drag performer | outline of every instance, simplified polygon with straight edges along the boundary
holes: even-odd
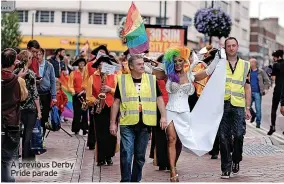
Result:
[[[83,103],[86,97],[86,93],[82,86],[83,81],[83,77],[86,63],[86,60],[83,58],[79,58],[71,65],[74,66],[78,66],[78,70],[72,71],[69,78],[68,82],[68,86],[71,93],[73,97],[72,99],[73,101],[73,109],[74,113],[72,125],[72,132],[75,132],[75,134],[78,134],[81,128],[83,131],[83,135],[87,135],[88,122],[88,118],[87,111],[83,110],[82,109],[82,101]]]
[[[116,83],[116,78],[114,74],[108,75],[101,73],[103,63],[107,64],[112,65],[111,57],[107,56],[102,56],[91,66],[96,69],[95,74],[91,75],[88,81],[87,94],[87,99],[88,103],[92,106],[94,115],[95,129],[97,145],[96,149],[97,153],[96,160],[97,158],[97,165],[100,166],[107,164],[108,165],[113,165],[112,158],[115,154],[115,151],[117,140],[115,136],[111,135],[109,130],[110,124],[110,113],[111,107],[114,101],[114,97],[113,96],[115,91]]]
[[[222,88],[225,84],[225,62],[219,62],[227,58],[223,49],[220,50],[206,70],[193,74],[190,69],[188,72],[184,72],[184,66],[188,61],[190,50],[185,47],[172,47],[166,52],[163,59],[164,63],[164,69],[162,65],[151,71],[156,75],[158,79],[162,79],[166,77],[165,74],[167,75],[168,79],[166,84],[166,88],[169,95],[169,100],[166,107],[167,111],[167,117],[168,125],[166,131],[168,139],[168,149],[170,169],[170,181],[178,181],[178,175],[175,167],[178,159],[176,149],[176,142],[178,138],[186,148],[198,155],[201,156],[212,149],[213,144],[223,112],[224,87],[222,90]],[[191,114],[188,103],[188,96],[193,94],[195,89],[193,83],[195,81],[199,81],[212,74],[214,70],[216,71],[212,76],[204,96],[197,104],[197,108],[193,109]],[[208,91],[219,94],[214,98],[210,97],[210,93]],[[207,104],[209,100],[213,103],[209,108]],[[197,64],[196,58],[192,65],[193,66]],[[204,115],[204,110],[208,114]],[[164,70],[166,73],[160,72]]]
[[[86,69],[84,74],[83,83],[83,87],[86,91],[88,83],[88,81],[89,77],[93,75],[96,70],[96,69],[91,66],[96,62],[98,54],[104,54],[108,55],[109,53],[109,52],[106,47],[107,46],[101,45],[100,46],[94,49],[91,53],[91,59],[86,65]],[[88,135],[87,145],[89,148],[91,150],[95,149],[96,137],[95,133],[94,116],[91,112],[92,111],[92,107],[89,107],[88,112],[89,110],[89,117],[90,121]]]

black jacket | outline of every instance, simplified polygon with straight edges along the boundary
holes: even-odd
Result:
[[[58,62],[56,59],[56,56],[52,56],[54,57],[51,57],[49,61],[53,66],[55,74],[55,77],[57,78],[61,77],[60,76],[61,71],[65,71],[66,69],[65,63],[62,61]],[[60,72],[59,69],[59,67],[60,68]],[[59,66],[60,63],[60,67]]]

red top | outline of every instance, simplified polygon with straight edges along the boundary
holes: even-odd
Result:
[[[92,67],[93,63],[94,62],[88,62],[87,64],[88,72],[88,76],[89,76],[93,75],[96,70],[96,69]]]
[[[36,77],[40,77],[39,72],[39,66],[38,59],[34,57],[32,58],[32,62],[29,69],[30,69],[38,76]]]
[[[92,92],[93,96],[97,99],[98,97],[99,92],[100,94],[101,84],[101,76],[99,75],[93,75],[93,88]],[[105,86],[106,85],[114,89],[115,87],[115,76],[113,75],[107,75],[105,82]],[[109,92],[110,93],[106,93],[106,97],[105,102],[109,108],[110,107],[111,107],[114,101],[114,99],[113,94]]]
[[[162,93],[162,95],[165,105],[168,103],[168,98],[169,100],[168,93],[166,90],[166,82],[163,80],[157,80],[158,84],[159,87]]]
[[[82,87],[83,77],[82,73],[78,70],[74,71],[72,72],[74,72],[73,85],[75,92],[76,93],[80,93],[83,89]]]
[[[57,95],[56,97],[57,101],[56,105],[61,112],[65,111],[64,110],[64,106],[65,107],[68,101],[67,95],[62,91],[64,90],[59,90],[58,92],[57,90]]]

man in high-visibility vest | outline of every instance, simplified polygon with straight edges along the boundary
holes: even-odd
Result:
[[[120,109],[120,134],[121,138],[120,149],[120,158],[121,182],[139,182],[142,177],[142,169],[145,162],[145,155],[147,146],[150,136],[151,127],[156,126],[157,122],[157,105],[161,114],[160,125],[163,130],[167,126],[165,106],[162,95],[157,84],[156,76],[144,73],[144,62],[142,56],[136,55],[132,55],[128,61],[129,67],[131,74],[122,74],[117,76],[117,85],[114,97],[115,99],[111,110],[110,133],[116,137],[117,131],[116,117]],[[133,167],[132,164],[132,158],[134,154]]]
[[[227,56],[226,77],[224,105],[224,111],[222,119],[219,128],[218,134],[220,141],[221,163],[221,167],[222,173],[221,178],[229,178],[231,173],[238,174],[239,170],[239,163],[242,159],[243,141],[245,128],[244,126],[245,118],[250,120],[251,88],[249,78],[250,63],[239,58],[237,54],[238,48],[239,47],[237,39],[233,37],[230,37],[225,40],[225,49]],[[232,134],[234,138],[233,147],[233,152],[231,156],[231,142]]]

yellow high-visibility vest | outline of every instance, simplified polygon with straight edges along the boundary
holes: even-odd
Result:
[[[225,95],[225,100],[230,100],[230,101],[233,106],[240,107],[245,107],[245,92],[244,88],[249,70],[250,68],[250,63],[241,59],[239,59],[237,63],[236,69],[235,70],[233,74],[230,68],[229,63],[227,60],[226,69],[226,76]]]
[[[157,107],[156,100],[157,102],[156,89],[156,76],[143,73],[142,77],[140,89],[140,94],[138,94],[137,90],[134,84],[131,74],[127,74],[117,75],[117,79],[120,91],[121,98],[120,109],[121,116],[120,121],[120,125],[136,125],[139,121],[139,105],[142,105],[142,113],[143,123],[149,126],[156,126],[157,120]],[[141,101],[139,103],[139,95]]]

